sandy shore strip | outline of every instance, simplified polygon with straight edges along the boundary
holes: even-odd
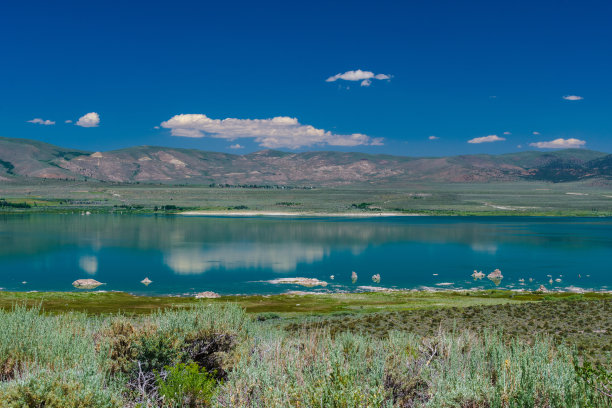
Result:
[[[349,217],[353,218],[374,217],[386,217],[409,216],[427,216],[422,214],[417,214],[393,212],[382,212],[360,213],[335,213],[313,212],[287,212],[265,211],[215,211],[197,210],[195,211],[186,211],[178,213],[179,215],[194,216],[259,216],[304,217]]]

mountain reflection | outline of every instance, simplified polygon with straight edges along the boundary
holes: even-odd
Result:
[[[0,217],[0,257],[46,253],[70,247],[86,249],[95,253],[104,248],[121,248],[145,250],[158,250],[163,253],[166,264],[179,273],[203,273],[211,268],[210,264],[239,265],[251,267],[274,265],[278,271],[292,269],[297,262],[311,262],[322,259],[331,248],[346,248],[358,252],[366,247],[398,242],[415,242],[433,244],[463,244],[478,252],[495,253],[502,245],[541,246],[569,249],[612,247],[612,220],[545,219],[498,219],[450,217],[422,217],[375,219],[309,219],[232,218],[184,217],[178,216],[60,215],[6,215]],[[91,259],[83,269],[91,273],[95,269]],[[178,261],[179,255],[191,261]]]

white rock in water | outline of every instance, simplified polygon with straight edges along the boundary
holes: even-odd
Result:
[[[499,285],[500,284],[502,279],[503,279],[503,276],[500,270],[501,269],[495,269],[495,270],[487,275],[487,278],[491,280],[495,285]]]
[[[308,287],[321,286],[327,286],[327,282],[323,281],[313,278],[308,278],[299,277],[295,278],[283,278],[275,279],[268,281],[268,283],[277,284],[294,284]]]
[[[72,283],[73,286],[80,289],[92,289],[104,284],[93,279],[78,279]]]
[[[352,283],[354,283],[358,280],[358,276],[356,272],[354,271],[352,271],[351,277]]]
[[[335,276],[334,275],[330,275],[330,280],[334,280],[335,278]]]
[[[486,275],[481,271],[474,270],[473,274],[471,276],[475,279],[481,279]]]
[[[144,277],[146,278],[142,280],[141,283],[145,285],[146,286],[147,286],[151,283],[153,282],[147,277]]]
[[[205,298],[219,298],[220,296],[220,295],[214,292],[208,291],[204,291],[206,292],[201,292],[196,294],[195,297],[196,299]]]
[[[544,285],[540,285],[537,291],[538,292],[547,293],[548,291]]]
[[[372,276],[372,281],[375,283],[380,283],[381,277],[380,279],[380,274],[376,274]]]

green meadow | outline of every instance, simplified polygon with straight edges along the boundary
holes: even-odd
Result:
[[[558,183],[541,182],[453,183],[417,183],[385,186],[373,184],[337,187],[305,188],[278,188],[274,186],[262,186],[249,188],[237,187],[215,187],[191,185],[174,186],[158,184],[142,184],[62,181],[58,180],[32,180],[24,184],[17,182],[4,184],[0,189],[0,197],[9,205],[0,205],[0,212],[53,212],[68,213],[78,211],[128,213],[174,213],[186,210],[222,211],[231,210],[246,210],[278,212],[360,213],[393,212],[428,215],[493,215],[608,216],[612,216],[612,187],[603,181],[597,183],[589,181]],[[27,204],[27,208],[22,208],[20,204]]]

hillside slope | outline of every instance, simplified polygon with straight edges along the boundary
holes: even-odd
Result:
[[[383,183],[392,185],[412,181],[459,182],[489,182],[528,179],[562,182],[597,177],[612,178],[612,155],[583,149],[572,149],[550,152],[533,151],[500,155],[466,155],[446,157],[412,157],[324,151],[318,152],[292,153],[268,150],[243,155],[151,146],[140,146],[105,152],[89,152],[63,148],[32,140],[0,138],[0,179],[5,180],[23,177],[89,179],[117,182],[150,182],[202,184],[217,183],[236,185],[262,185],[266,184],[289,185],[319,185],[372,184]]]

